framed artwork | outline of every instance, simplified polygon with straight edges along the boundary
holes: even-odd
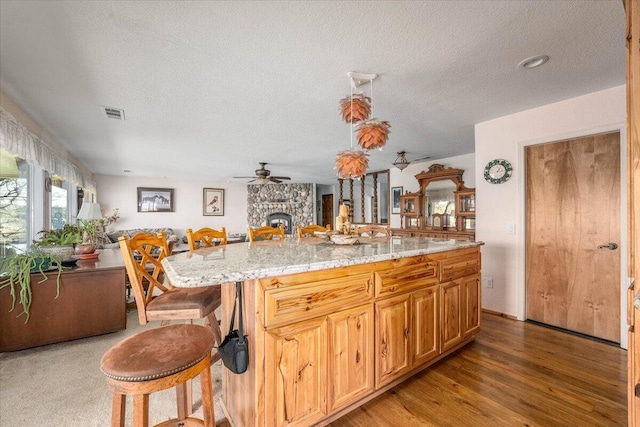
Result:
[[[174,212],[174,189],[164,188],[151,188],[137,187],[137,212]]]
[[[224,216],[224,189],[204,188],[203,191],[203,216]]]
[[[400,205],[400,198],[402,194],[403,188],[403,187],[399,186],[401,187],[392,187],[392,214],[400,214],[401,210]]]

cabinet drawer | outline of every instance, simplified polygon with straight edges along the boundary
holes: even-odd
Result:
[[[480,257],[479,252],[475,254],[469,254],[457,257],[447,258],[440,261],[440,281],[443,282],[477,273],[480,271]]]
[[[373,289],[371,285],[372,274],[362,274],[306,283],[298,285],[266,290],[264,294],[265,314],[265,326],[270,327],[311,318],[332,313],[354,305],[365,303],[371,300]]]
[[[375,272],[375,276],[376,290],[375,294],[376,298],[394,295],[400,293],[424,287],[425,285],[437,283],[438,263],[434,261],[430,262],[425,261],[415,264],[396,267],[392,269],[379,271]]]

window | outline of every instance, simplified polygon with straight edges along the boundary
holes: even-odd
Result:
[[[17,168],[7,168],[3,167],[0,176],[0,259],[25,251],[31,235],[30,201],[29,165],[17,159],[11,158]]]
[[[70,219],[69,198],[68,186],[66,182],[52,177],[51,182],[51,212],[50,217],[51,219],[50,226],[52,230],[62,229],[66,223],[67,225]]]

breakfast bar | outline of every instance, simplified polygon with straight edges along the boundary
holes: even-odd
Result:
[[[177,287],[196,287],[222,284],[222,332],[227,333],[235,296],[235,282],[242,282],[245,333],[249,341],[249,369],[239,376],[223,368],[222,407],[230,423],[235,426],[302,426],[327,424],[413,375],[471,341],[480,329],[480,242],[419,237],[365,238],[352,245],[339,245],[317,238],[311,239],[255,242],[202,249],[169,257],[162,261],[169,279]]]

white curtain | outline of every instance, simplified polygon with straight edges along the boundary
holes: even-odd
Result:
[[[22,125],[15,120],[15,118],[0,107],[0,146],[14,155],[16,155],[30,163],[35,163],[51,174],[59,176],[77,186],[81,187],[95,194],[96,190],[96,183],[88,176],[82,173],[80,169],[74,164],[68,160],[63,158],[39,138],[30,132]]]

